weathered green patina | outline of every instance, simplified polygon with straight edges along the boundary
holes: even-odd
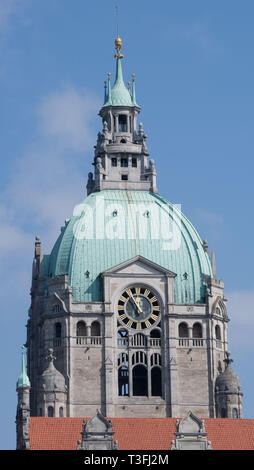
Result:
[[[76,206],[73,217],[66,222],[48,260],[45,264],[45,272],[49,278],[67,273],[69,277],[69,283],[72,288],[73,300],[81,302],[103,300],[101,275],[104,271],[139,255],[175,273],[175,303],[200,303],[204,302],[206,284],[204,275],[213,276],[209,257],[196,230],[185,216],[172,204],[160,196],[146,191],[134,191],[106,190],[94,193],[87,197],[82,204]]]

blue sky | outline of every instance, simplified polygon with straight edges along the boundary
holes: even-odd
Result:
[[[141,116],[151,157],[155,158],[159,192],[171,202],[182,205],[182,210],[197,228],[202,239],[207,239],[210,250],[215,249],[218,278],[224,279],[229,315],[229,349],[234,359],[234,369],[240,377],[244,394],[244,418],[254,418],[252,365],[254,358],[253,338],[254,334],[253,226],[254,74],[253,56],[254,34],[253,23],[254,1],[219,0],[195,0],[119,1],[119,25],[124,55],[123,66],[126,83],[135,72],[137,101],[142,107]],[[1,360],[2,380],[0,448],[15,449],[16,382],[21,366],[20,348],[25,341],[34,238],[40,235],[45,253],[49,253],[65,219],[71,216],[74,206],[84,198],[87,174],[90,170],[96,136],[101,127],[98,112],[103,100],[104,82],[107,72],[115,73],[114,42],[116,29],[115,2],[110,0],[93,2],[80,0],[0,0],[0,148],[1,152],[0,197]]]

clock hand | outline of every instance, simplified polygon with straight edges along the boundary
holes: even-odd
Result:
[[[138,302],[137,302],[133,296],[134,295],[129,296],[132,298],[134,302],[138,309],[138,312],[141,313],[142,313],[142,311],[140,307]]]

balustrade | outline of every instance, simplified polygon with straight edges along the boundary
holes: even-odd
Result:
[[[101,345],[102,343],[102,337],[98,336],[77,336],[76,339],[76,344],[79,345],[85,345],[94,346]]]

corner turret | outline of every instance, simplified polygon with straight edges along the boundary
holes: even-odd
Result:
[[[16,385],[16,389],[18,396],[18,400],[16,418],[16,448],[19,450],[26,450],[30,448],[29,436],[30,418],[30,387],[31,389],[30,381],[28,377],[26,372],[25,359],[25,349],[26,348],[22,347],[22,369]]]

